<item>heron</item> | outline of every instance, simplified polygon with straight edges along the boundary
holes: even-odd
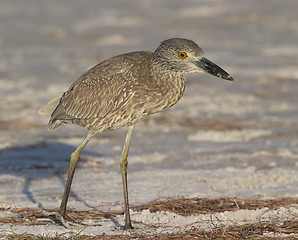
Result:
[[[178,102],[183,95],[185,87],[185,74],[198,73],[208,73],[222,79],[233,81],[233,77],[220,67],[203,56],[204,52],[194,41],[182,38],[172,38],[163,41],[154,52],[144,51],[138,51],[127,53],[110,58],[96,65],[83,74],[59,97],[51,101],[39,110],[40,114],[50,116],[48,130],[54,130],[66,124],[76,124],[87,129],[88,133],[77,148],[71,155],[66,185],[58,213],[63,219],[70,220],[66,212],[67,204],[74,173],[82,151],[92,137],[97,133],[127,127],[127,132],[120,161],[120,165],[123,187],[125,221],[123,229],[133,229],[129,211],[129,205],[127,181],[128,153],[133,129],[136,123],[150,115],[169,108]]]

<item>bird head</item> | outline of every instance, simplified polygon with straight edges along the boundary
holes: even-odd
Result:
[[[162,67],[167,69],[167,70],[184,74],[200,72],[204,73],[208,73],[220,78],[228,80],[233,81],[233,77],[221,68],[203,56],[204,52],[194,41],[186,39],[178,38],[174,38],[163,41],[154,53],[154,58],[156,63],[160,64]]]

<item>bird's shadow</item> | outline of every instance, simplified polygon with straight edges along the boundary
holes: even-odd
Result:
[[[71,154],[75,149],[77,147],[68,144],[43,141],[32,145],[17,147],[12,147],[4,149],[0,151],[0,175],[7,174],[25,179],[22,191],[32,203],[36,203],[39,208],[44,209],[44,205],[36,200],[34,192],[30,191],[31,187],[32,181],[49,178],[56,177],[61,181],[61,197],[65,184],[65,180],[69,165],[69,159]],[[94,208],[81,198],[73,191],[71,191],[70,195],[90,208]],[[103,156],[95,152],[87,150],[84,150],[84,154],[88,154],[90,156],[102,157]],[[77,167],[80,168],[80,160]]]
[[[54,178],[58,178],[61,183],[61,198],[66,182],[66,176],[68,171],[70,158],[71,153],[76,149],[76,146],[65,144],[66,143],[47,141],[42,141],[34,144],[18,147],[12,147],[0,150],[0,175],[11,175],[25,179],[22,190],[22,193],[33,203],[39,208],[47,211],[42,202],[37,200],[36,195],[39,194],[31,190],[31,186],[34,181],[42,179]],[[95,210],[102,213],[106,219],[108,219],[114,223],[117,228],[123,228],[123,226],[119,223],[115,217],[89,204],[77,194],[75,191],[71,190],[70,195],[83,204],[88,208]],[[104,157],[105,155],[86,149],[85,148],[83,154],[85,155],[97,157]],[[80,168],[81,162],[80,160],[76,168]],[[2,184],[6,184],[0,182],[0,188]]]

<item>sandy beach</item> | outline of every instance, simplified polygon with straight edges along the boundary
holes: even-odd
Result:
[[[242,0],[186,1],[111,1],[29,0],[25,2],[14,0],[5,0],[1,2],[0,15],[0,236],[24,233],[45,236],[53,236],[70,232],[68,238],[78,233],[90,236],[99,236],[105,232],[105,237],[130,234],[120,229],[124,222],[122,186],[119,162],[127,129],[100,133],[94,136],[83,152],[73,182],[68,207],[73,211],[114,211],[119,214],[112,218],[88,218],[84,220],[86,224],[98,224],[102,226],[72,227],[68,229],[43,216],[40,224],[32,224],[30,219],[17,224],[6,219],[19,219],[23,212],[40,213],[58,208],[62,197],[69,163],[69,157],[87,133],[85,129],[69,125],[53,132],[46,130],[49,118],[38,115],[38,109],[52,99],[60,95],[85,71],[105,59],[122,53],[139,50],[154,51],[162,40],[174,37],[191,38],[203,48],[205,56],[229,72],[236,79],[233,83],[205,74],[188,75],[184,95],[178,103],[170,109],[153,115],[136,125],[129,153],[128,180],[130,202],[132,207],[132,221],[136,228],[131,234],[147,234],[184,232],[193,229],[212,230],[211,217],[223,226],[274,220],[298,219],[298,201],[291,200],[287,207],[279,204],[276,208],[265,207],[200,213],[187,216],[164,210],[153,212],[148,209],[138,210],[138,206],[166,199],[217,199],[226,198],[262,200],[271,199],[298,199],[298,27],[298,2],[287,0],[246,1]],[[298,237],[297,231],[286,233],[272,233],[272,237]]]

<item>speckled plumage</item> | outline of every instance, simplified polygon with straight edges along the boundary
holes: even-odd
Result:
[[[125,126],[134,124],[148,115],[162,110],[168,108],[174,104],[182,97],[185,85],[185,79],[183,75],[183,71],[177,71],[174,67],[168,68],[167,59],[159,55],[170,49],[161,49],[154,53],[141,51],[124,54],[109,59],[95,66],[84,74],[63,94],[57,107],[53,113],[49,125],[49,129],[54,130],[63,123],[75,123],[86,128],[90,131],[97,132],[121,128]]]

